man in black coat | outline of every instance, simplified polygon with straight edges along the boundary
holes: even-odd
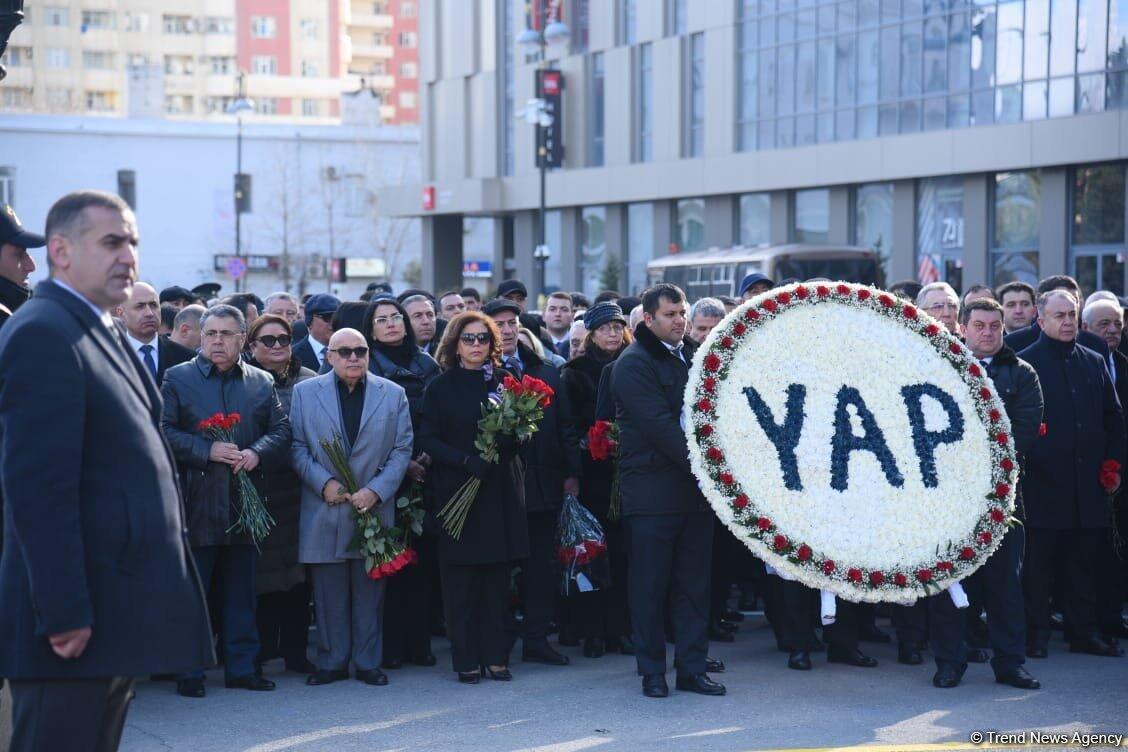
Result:
[[[579,495],[579,444],[573,425],[571,405],[558,371],[544,361],[518,339],[520,308],[518,303],[500,297],[483,306],[483,312],[494,320],[501,334],[502,366],[517,378],[528,375],[546,382],[555,392],[552,402],[545,410],[539,428],[523,452],[526,463],[524,484],[529,536],[529,557],[525,566],[524,589],[523,660],[566,666],[570,660],[550,646],[547,640],[549,624],[555,613],[558,589],[554,576],[553,555],[557,519],[565,493]]]
[[[1037,438],[1043,410],[1043,397],[1037,374],[1029,364],[1021,360],[1003,343],[1004,311],[993,299],[981,299],[970,302],[960,315],[966,343],[988,374],[1005,406],[1021,470],[1025,456]],[[1040,683],[1025,670],[1026,630],[1021,576],[1025,530],[1017,524],[1005,536],[999,548],[964,584],[982,593],[982,604],[988,615],[987,625],[994,656],[991,662],[997,682],[1025,689],[1039,689]],[[949,688],[958,685],[967,667],[966,620],[962,611],[956,607],[947,592],[928,599],[931,641],[937,664],[934,686]],[[1018,517],[1022,516],[1021,492],[1018,499]]]
[[[683,342],[687,326],[687,306],[684,293],[674,285],[658,284],[643,295],[644,321],[635,329],[635,341],[616,360],[612,385],[620,434],[621,509],[629,544],[629,595],[637,663],[646,697],[667,697],[665,620],[668,603],[676,647],[677,689],[709,695],[724,695],[724,686],[711,680],[706,673],[708,642],[709,588],[713,517],[690,467],[687,442],[680,420],[693,347]]]
[[[302,365],[319,374],[326,361],[328,342],[333,332],[331,324],[333,317],[340,305],[340,300],[331,294],[317,294],[310,297],[305,304],[305,322],[308,328],[308,335],[293,345],[293,354],[301,360]]]
[[[1005,337],[1006,345],[1018,353],[1037,342],[1042,331],[1040,321],[1036,320],[1026,328],[1009,333]],[[1042,280],[1038,286],[1036,293],[1040,296],[1052,290],[1068,290],[1079,302],[1082,298],[1079,284],[1073,278],[1066,275],[1053,275]],[[1102,358],[1108,358],[1108,346],[1102,338],[1089,331],[1082,330],[1077,333],[1076,342],[1080,345],[1088,348],[1100,354]]]
[[[1075,342],[1078,326],[1078,302],[1071,292],[1058,289],[1042,294],[1037,302],[1043,331],[1037,343],[1018,354],[1036,369],[1044,392],[1044,432],[1030,449],[1023,488],[1026,517],[1027,549],[1023,573],[1027,620],[1027,653],[1033,657],[1046,657],[1050,631],[1049,604],[1056,558],[1059,552],[1065,569],[1064,612],[1071,631],[1071,651],[1107,656],[1118,656],[1118,648],[1099,636],[1096,613],[1096,587],[1098,552],[1111,524],[1110,496],[1119,488],[1125,449],[1125,423],[1109,371],[1102,357]]]
[[[114,312],[126,329],[126,343],[153,378],[159,388],[163,383],[165,373],[169,368],[191,360],[196,356],[195,352],[157,334],[161,322],[160,307],[156,290],[148,284],[139,282],[135,284],[129,299]]]
[[[1122,492],[1115,501],[1113,526],[1106,542],[1102,546],[1099,559],[1098,606],[1098,621],[1101,632],[1110,641],[1128,636],[1128,631],[1122,615],[1123,602],[1128,591],[1128,555],[1114,543],[1117,537],[1122,541],[1128,539],[1128,512]],[[1082,329],[1103,338],[1111,351],[1107,362],[1122,409],[1128,404],[1128,358],[1119,349],[1123,340],[1124,314],[1119,300],[1097,299],[1085,306],[1082,317]],[[1124,414],[1128,424],[1128,409]]]
[[[178,671],[215,660],[201,586],[188,548],[174,459],[158,428],[161,403],[153,381],[124,345],[124,334],[113,322],[108,311],[128,298],[136,274],[138,237],[133,213],[120,197],[94,192],[68,194],[53,205],[47,217],[48,257],[52,277],[0,332],[0,465],[5,497],[5,543],[0,564],[0,674],[12,680],[14,722],[12,750],[117,749],[135,676]]]

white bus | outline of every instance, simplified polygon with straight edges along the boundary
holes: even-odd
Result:
[[[787,281],[821,278],[881,286],[884,282],[879,256],[871,249],[849,246],[786,244],[756,248],[737,247],[671,254],[649,262],[647,267],[648,285],[664,282],[675,284],[685,292],[690,302],[706,297],[721,295],[738,297],[738,286],[745,275],[755,272],[763,273],[777,284]]]

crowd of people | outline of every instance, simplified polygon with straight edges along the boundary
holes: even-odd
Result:
[[[225,687],[270,692],[277,669],[303,674],[311,687],[352,678],[377,687],[403,666],[435,667],[433,640],[445,636],[459,683],[514,679],[509,660],[519,639],[522,660],[566,667],[573,647],[589,660],[611,653],[634,655],[646,696],[667,696],[667,642],[673,642],[677,690],[724,695],[709,643],[733,641],[748,611],[763,609],[789,669],[811,670],[813,653],[825,651],[828,661],[869,669],[878,664],[859,645],[897,640],[899,663],[917,666],[931,649],[937,687],[956,687],[969,664],[989,661],[999,683],[1037,690],[1025,659],[1047,657],[1058,628],[1074,652],[1119,657],[1127,572],[1118,541],[1128,530],[1128,515],[1114,502],[1124,458],[1128,363],[1122,299],[1102,290],[1083,298],[1077,282],[1066,276],[969,289],[962,297],[946,283],[890,285],[962,339],[984,365],[1006,406],[1023,471],[1017,525],[985,566],[964,583],[973,608],[957,610],[949,597],[926,597],[910,607],[839,603],[837,622],[818,633],[817,591],[773,575],[719,524],[692,475],[680,415],[693,352],[725,315],[746,300],[787,281],[752,273],[741,281],[738,298],[704,298],[691,303],[675,285],[658,284],[637,295],[552,292],[537,313],[522,282],[506,279],[494,291],[394,289],[375,283],[355,302],[324,294],[221,295],[217,285],[157,289],[136,279],[138,232],[133,212],[118,196],[78,191],[53,205],[42,237],[24,230],[10,209],[0,213],[0,465],[5,525],[0,563],[0,673],[12,682],[16,749],[41,749],[83,733],[116,747],[135,675],[169,679],[185,698],[206,696],[205,670],[222,662]],[[554,559],[557,518],[569,493],[594,514],[605,532],[610,576],[603,587],[562,596]],[[496,463],[484,460],[476,444],[479,419],[506,376],[543,380],[555,393],[530,441],[501,437]],[[354,541],[358,514],[396,525],[397,498],[421,495],[425,516],[414,563],[391,577],[374,579]],[[241,523],[238,477],[249,477],[273,521],[262,541]],[[460,536],[452,536],[435,515],[471,477],[481,484]],[[619,426],[617,459],[594,459],[585,438],[600,419]],[[30,248],[46,246],[50,279],[29,290]],[[200,430],[202,420],[239,415],[220,439]],[[342,445],[352,479],[343,477],[326,439]],[[878,617],[891,619],[894,635],[877,626]]]

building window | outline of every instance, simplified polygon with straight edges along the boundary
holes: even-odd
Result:
[[[617,37],[619,45],[627,45],[634,44],[636,40],[637,20],[637,0],[617,0]]]
[[[633,162],[647,162],[653,159],[653,72],[652,45],[647,43],[639,46],[634,55],[635,68],[634,83],[634,119]]]
[[[591,0],[573,0],[564,6],[570,15],[569,25],[572,32],[571,53],[576,54],[582,54],[588,51],[590,40],[590,6]]]
[[[149,14],[145,12],[125,12],[123,25],[124,31],[133,32],[146,32],[149,28]]]
[[[765,246],[771,243],[771,228],[770,195],[766,193],[752,193],[739,196],[738,213],[738,241],[741,246],[750,247]]]
[[[591,55],[589,66],[589,102],[587,166],[600,166],[604,165],[605,96],[604,53],[596,52]]]
[[[88,91],[86,94],[86,110],[92,112],[113,112],[116,108],[116,96],[115,92],[109,91]]]
[[[316,77],[320,75],[320,67],[316,61],[303,60],[301,64],[301,75],[304,77]]]
[[[194,58],[190,55],[166,55],[164,58],[164,73],[167,75],[190,75],[194,73]]]
[[[101,29],[111,29],[115,28],[114,18],[113,13],[106,11],[100,11],[84,10],[82,13],[82,31]]]
[[[917,225],[917,280],[924,285],[936,281],[946,281],[959,292],[962,288],[962,272],[964,237],[963,203],[964,199],[963,177],[955,177],[921,179],[918,184]]]
[[[1014,279],[1036,285],[1039,278],[1038,259],[1040,211],[1040,176],[1036,170],[999,173],[995,175],[992,224],[991,285],[999,285]]]
[[[666,0],[665,4],[666,28],[666,36],[675,36],[685,34],[687,29],[687,0]]]
[[[674,228],[674,237],[679,251],[691,251],[705,248],[705,234],[704,211],[705,201],[702,197],[677,200],[675,207]]]
[[[414,79],[418,78],[418,64],[415,62],[402,62],[399,67],[399,74],[402,78],[409,79]]]
[[[826,244],[829,239],[829,191],[825,189],[796,190],[793,195],[792,216],[792,240],[797,243]]]
[[[385,0],[377,0],[372,3],[372,13],[375,15],[385,15],[387,12],[387,4]]]
[[[321,32],[320,23],[315,19],[302,19],[300,22],[300,28],[303,38],[310,40],[316,40],[320,38]]]
[[[163,33],[168,34],[185,35],[193,32],[195,27],[194,18],[184,15],[170,15],[166,14],[162,16],[162,21]]]
[[[210,114],[226,114],[234,101],[234,97],[226,96],[216,97],[218,96],[210,96],[205,98],[204,103],[206,112]]]
[[[601,276],[610,256],[607,253],[605,232],[606,216],[606,207],[597,206],[595,207],[583,207],[581,211],[581,253],[580,264],[581,292],[592,298],[601,291]]]
[[[278,99],[273,97],[259,97],[254,100],[254,110],[257,114],[266,115],[276,115],[278,111]]]
[[[32,107],[33,102],[31,89],[26,87],[5,86],[0,88],[0,101],[6,108],[17,109],[27,109]]]
[[[1125,224],[1126,172],[1124,163],[1081,166],[1073,171],[1071,251],[1074,275],[1086,294],[1099,289],[1109,290],[1118,295],[1125,295],[1124,274],[1124,259],[1126,250]]]
[[[388,46],[388,36],[387,32],[381,32],[374,32],[372,35],[372,44],[375,46]]]
[[[87,50],[83,52],[83,68],[90,70],[101,70],[112,69],[114,56],[112,52]]]
[[[11,206],[15,204],[14,195],[15,168],[10,166],[0,166],[0,204]],[[3,91],[12,91],[8,89]]]
[[[235,58],[226,56],[212,56],[209,60],[211,73],[216,74],[232,74],[236,71]]]
[[[45,6],[43,10],[44,22],[46,26],[64,27],[69,26],[69,8],[57,6]]]
[[[736,145],[738,150],[748,151],[756,149],[757,85],[757,21],[755,17],[755,8],[758,4],[758,0],[744,0],[738,5],[737,52],[736,60],[737,100]]]
[[[52,69],[66,69],[70,67],[70,50],[66,48],[47,48],[47,66]]]
[[[274,56],[261,55],[257,56],[252,56],[251,63],[251,72],[260,75],[277,75],[277,58]]]
[[[399,17],[404,18],[413,18],[417,16],[417,6],[415,0],[401,0],[399,7]]]
[[[405,109],[415,109],[417,106],[416,93],[409,91],[404,91],[398,93],[398,106]]]
[[[696,33],[689,37],[686,53],[683,59],[684,66],[683,75],[684,92],[683,103],[683,133],[682,156],[688,158],[703,157],[704,149],[705,90],[705,66],[704,33]]]
[[[893,200],[893,185],[889,183],[859,185],[854,191],[854,244],[868,248],[876,253],[882,266],[886,280],[890,279],[890,265],[892,256]]]
[[[647,265],[653,259],[655,248],[654,203],[636,203],[627,205],[628,238],[628,259],[625,284],[621,287],[632,294],[638,294],[648,286]]]
[[[412,31],[407,31],[405,32],[399,32],[397,36],[398,42],[398,46],[402,48],[416,48],[418,45],[418,36],[416,32]]]
[[[209,34],[230,35],[234,33],[234,19],[229,17],[217,17],[213,16],[206,19],[206,29]]]
[[[302,115],[308,117],[318,117],[322,116],[321,100],[311,99],[302,99]]]
[[[545,292],[562,289],[562,278],[563,266],[562,262],[563,240],[563,225],[562,212],[558,210],[550,210],[545,213],[545,242],[549,249],[549,256],[545,264]]]
[[[271,16],[252,16],[251,21],[251,29],[252,37],[257,38],[274,38],[277,33],[277,22],[275,17]]]
[[[166,95],[164,98],[164,112],[167,114],[191,114],[194,109],[193,97],[188,95]]]
[[[25,47],[9,46],[3,57],[3,64],[8,67],[26,67],[33,64],[33,48],[29,47]]]

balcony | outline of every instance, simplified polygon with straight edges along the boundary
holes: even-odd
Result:
[[[351,58],[354,63],[358,60],[363,59],[391,59],[394,54],[394,48],[389,45],[380,45],[359,41],[354,39],[352,45]]]
[[[353,11],[348,22],[349,27],[364,31],[389,31],[393,28],[394,22],[393,16]]]

